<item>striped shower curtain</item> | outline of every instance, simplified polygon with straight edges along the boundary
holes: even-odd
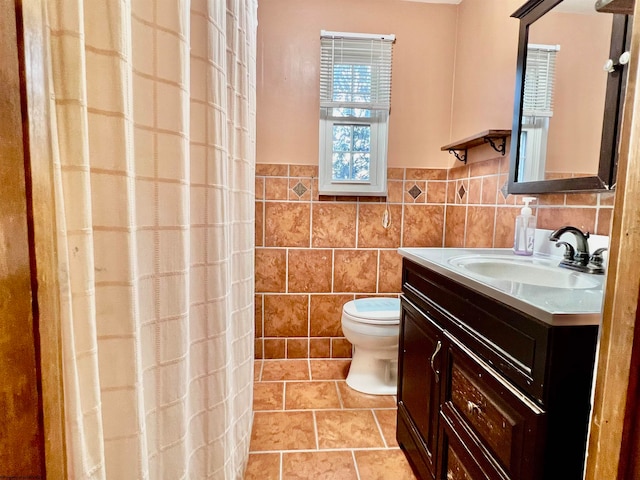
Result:
[[[69,479],[241,479],[250,440],[253,367],[253,272],[255,137],[255,68],[257,0],[45,0],[54,144],[58,252],[63,316],[64,384]]]

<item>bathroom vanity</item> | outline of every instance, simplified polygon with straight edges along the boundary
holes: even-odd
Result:
[[[508,250],[448,249],[409,249],[398,250],[403,256],[403,290],[399,350],[397,440],[421,479],[455,480],[460,479],[582,479],[589,419],[592,379],[602,298],[603,276],[574,273],[558,268],[552,259],[518,258]],[[507,279],[521,268],[525,277],[514,281]]]

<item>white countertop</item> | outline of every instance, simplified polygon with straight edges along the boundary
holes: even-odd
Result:
[[[448,262],[452,258],[465,255],[481,255],[502,256],[511,258],[518,257],[509,249],[438,248],[401,248],[397,251],[405,258],[447,277],[472,289],[521,311],[551,325],[599,325],[601,320],[605,276],[576,272],[577,275],[586,275],[593,288],[556,288],[496,279],[473,274]],[[537,253],[532,257],[526,257],[545,264],[559,262],[558,258]]]

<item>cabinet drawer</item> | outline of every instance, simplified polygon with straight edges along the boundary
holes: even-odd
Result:
[[[510,480],[505,471],[483,453],[475,444],[470,444],[463,439],[462,430],[459,426],[454,425],[445,417],[441,423],[442,429],[442,460],[437,480]]]
[[[536,451],[537,440],[542,433],[546,417],[544,412],[518,392],[464,347],[452,342],[449,352],[449,375],[446,401],[443,407],[443,415],[451,417],[466,430],[471,440],[486,452],[487,456],[495,460],[510,478],[536,478],[536,473],[542,466],[542,454]]]
[[[468,468],[459,457],[454,449],[450,443],[447,449],[447,457],[448,461],[447,466],[447,478],[453,480],[473,480],[473,475],[469,472]]]

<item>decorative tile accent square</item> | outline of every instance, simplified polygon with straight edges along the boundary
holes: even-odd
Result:
[[[414,185],[408,192],[412,197],[415,200],[422,192],[422,190],[416,185]]]
[[[300,198],[307,190],[307,189],[302,183],[298,182],[293,189],[293,190]]]
[[[458,195],[460,199],[464,199],[463,198],[466,192],[464,185],[461,185],[459,189],[458,190]]]
[[[508,195],[508,183],[505,183],[500,189],[500,191],[504,199],[506,199]]]

